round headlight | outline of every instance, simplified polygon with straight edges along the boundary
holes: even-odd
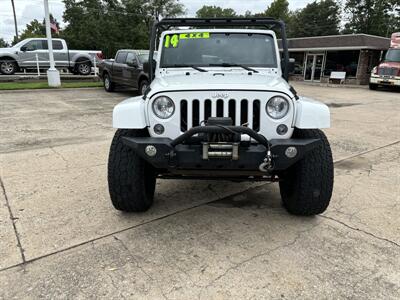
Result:
[[[289,103],[286,99],[282,97],[277,96],[272,98],[267,102],[266,107],[266,111],[269,116],[274,119],[280,119],[284,117],[288,113],[289,109]]]
[[[159,96],[161,97],[156,98],[153,103],[152,106],[153,111],[156,116],[162,119],[166,119],[171,117],[173,114],[175,110],[175,106],[173,101],[168,97],[164,96]]]

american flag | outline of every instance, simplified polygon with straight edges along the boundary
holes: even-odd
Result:
[[[57,24],[54,22],[50,22],[50,26],[51,30],[58,34],[59,32],[59,30]]]
[[[400,32],[396,32],[398,33],[393,33],[391,37],[391,48],[400,48]]]

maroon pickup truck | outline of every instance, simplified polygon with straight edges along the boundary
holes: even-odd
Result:
[[[143,94],[149,84],[149,79],[148,75],[143,68],[143,64],[148,61],[149,54],[149,50],[140,50],[124,49],[117,52],[115,59],[109,59],[102,61],[99,65],[99,75],[103,81],[105,90],[108,92],[112,92],[116,86],[124,86],[137,89],[140,94]]]

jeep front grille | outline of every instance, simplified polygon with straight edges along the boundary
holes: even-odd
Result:
[[[191,100],[182,99],[178,105],[180,105],[180,126],[182,133],[193,127],[204,125],[204,122],[210,117],[229,117],[233,120],[233,124],[237,126],[248,124],[249,127],[258,132],[260,129],[260,100],[256,99],[252,100],[243,99],[239,101],[234,99],[226,100],[220,99],[216,100],[206,99],[201,101],[197,99]]]

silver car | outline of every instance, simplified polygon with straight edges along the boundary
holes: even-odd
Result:
[[[16,71],[26,69],[35,69],[39,66],[40,69],[48,68],[50,64],[49,59],[48,43],[46,38],[29,38],[31,39],[26,39],[9,48],[0,48],[0,73],[7,75],[13,75]],[[103,59],[103,55],[101,51],[93,50],[69,50],[64,39],[52,39],[52,42],[55,64],[57,68],[68,68],[72,73],[83,75],[89,75],[94,64],[102,60]]]

